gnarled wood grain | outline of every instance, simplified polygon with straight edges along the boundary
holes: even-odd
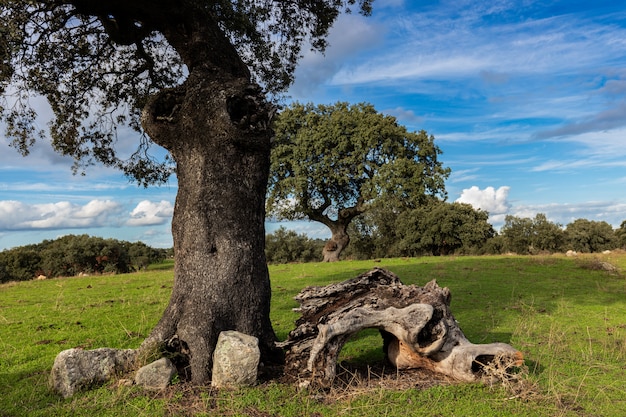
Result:
[[[497,357],[511,358],[506,363],[520,365],[523,359],[521,353],[509,345],[502,343],[478,345],[469,342],[459,327],[450,310],[450,290],[439,287],[434,280],[422,287],[402,284],[398,276],[387,270],[376,268],[350,280],[322,287],[307,287],[295,297],[301,306],[296,309],[301,315],[287,341],[281,344],[287,349],[285,373],[301,380],[326,384],[334,379],[338,356],[343,346],[352,335],[366,328],[376,328],[381,332],[384,350],[388,358],[398,369],[423,368],[442,373],[462,381],[473,381],[480,378],[483,365]]]

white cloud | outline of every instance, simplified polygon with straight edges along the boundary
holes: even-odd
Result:
[[[163,200],[159,202],[152,202],[147,200],[143,200],[130,212],[131,218],[125,223],[129,226],[142,226],[163,224],[171,220],[173,213],[173,206],[169,201]]]
[[[406,124],[415,124],[423,122],[423,117],[416,115],[414,111],[409,109],[406,109],[402,107],[396,107],[396,108],[384,110],[382,112],[396,117],[401,123]]]
[[[115,223],[122,208],[118,203],[108,200],[93,200],[84,205],[74,204],[66,201],[54,203],[38,204],[29,204],[17,201],[0,201],[0,230],[60,229],[92,227],[100,227]]]
[[[341,14],[331,29],[328,38],[329,45],[324,54],[308,50],[304,54],[295,73],[295,82],[289,92],[297,99],[309,100],[312,92],[332,78],[347,62],[351,58],[363,51],[372,50],[374,46],[380,44],[384,28],[376,24],[372,20],[357,14]]]
[[[500,186],[497,190],[492,187],[486,187],[483,191],[476,186],[473,186],[468,189],[463,189],[461,196],[455,201],[462,203],[466,203],[471,205],[476,209],[480,209],[488,212],[492,215],[500,215],[508,212],[511,206],[507,200],[510,188],[507,186]]]
[[[487,187],[484,191],[475,186],[465,190],[457,201],[471,204],[474,208],[486,210],[490,213],[489,221],[496,229],[500,229],[507,215],[523,218],[533,218],[540,213],[545,215],[549,221],[564,226],[578,219],[584,219],[596,221],[604,221],[616,228],[626,219],[626,203],[618,201],[595,201],[576,203],[561,203],[512,205],[507,202],[509,187],[500,187],[497,191],[492,187]]]
[[[551,141],[560,143],[563,150],[558,159],[548,159],[529,169],[534,172],[554,171],[561,172],[578,172],[582,169],[616,167],[626,167],[626,128],[589,132],[558,139],[550,139]]]
[[[336,85],[344,85],[377,82],[388,82],[400,79],[430,79],[478,77],[488,74],[498,74],[497,81],[502,82],[522,74],[564,73],[594,65],[599,61],[611,61],[614,56],[624,51],[624,29],[611,25],[603,25],[591,19],[583,19],[573,14],[567,14],[544,18],[532,17],[532,11],[517,2],[501,2],[495,6],[486,6],[480,2],[469,2],[465,5],[454,2],[445,7],[419,7],[414,11],[396,15],[382,23],[394,37],[386,41],[384,50],[375,57],[341,69],[332,80]],[[529,13],[529,18],[510,20],[510,13],[522,15]],[[485,24],[485,20],[499,23]]]
[[[456,183],[474,180],[478,178],[478,174],[479,168],[472,168],[468,169],[452,171],[448,180],[451,183]]]
[[[53,193],[57,194],[60,192],[74,192],[95,191],[100,192],[112,190],[123,190],[129,188],[129,182],[96,183],[84,181],[80,182],[70,183],[72,184],[57,182],[50,183],[38,182],[0,182],[0,190],[15,192],[13,191],[36,193]]]

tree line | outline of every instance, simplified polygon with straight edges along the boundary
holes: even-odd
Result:
[[[45,240],[40,243],[18,247],[0,252],[0,282],[29,280],[41,276],[49,278],[63,276],[74,276],[82,274],[123,273],[144,269],[150,264],[160,262],[172,254],[170,249],[155,249],[142,242],[130,242],[83,235],[69,235],[53,240]]]
[[[343,253],[345,259],[367,259],[412,256],[479,255],[514,253],[525,255],[558,253],[570,250],[581,253],[597,253],[607,250],[626,249],[626,219],[617,230],[606,222],[578,219],[565,226],[549,221],[545,214],[539,213],[533,219],[509,215],[498,234],[488,220],[488,213],[464,203],[451,203],[437,200],[416,209],[399,212],[380,207],[356,218],[349,227],[350,244]],[[80,235],[68,235],[57,239],[0,251],[0,282],[29,280],[42,275],[48,278],[86,274],[125,273],[139,270],[173,256],[173,249],[155,249],[142,242],[131,242]],[[324,241],[281,227],[265,237],[265,250],[268,263],[319,262],[323,260]]]
[[[502,227],[498,233],[488,221],[489,214],[485,211],[475,209],[469,204],[453,202],[434,201],[421,207],[401,212],[380,208],[372,210],[354,219],[349,229],[350,245],[344,250],[344,259],[368,259],[411,256],[482,255],[514,253],[524,255],[560,253],[571,251],[582,253],[599,253],[607,250],[626,249],[626,219],[617,230],[606,222],[578,219],[564,226],[548,220],[545,214],[539,213],[533,219],[507,215]],[[266,251],[268,262],[276,263],[321,261],[324,241],[310,238],[303,234],[281,228],[266,237]]]

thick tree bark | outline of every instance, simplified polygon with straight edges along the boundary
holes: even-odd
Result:
[[[269,171],[272,105],[267,102],[260,87],[252,83],[250,72],[212,14],[214,9],[203,3],[186,2],[110,1],[81,0],[72,2],[80,13],[98,18],[114,43],[140,45],[145,35],[157,30],[180,55],[189,75],[182,85],[161,91],[147,99],[142,114],[142,127],[151,139],[168,150],[176,163],[178,190],[172,224],[172,231],[176,261],[171,299],[161,319],[139,349],[122,355],[120,368],[126,369],[128,362],[154,354],[156,349],[175,350],[180,372],[195,384],[204,385],[211,380],[212,356],[220,331],[235,330],[258,338],[263,363],[282,362],[285,354],[274,345],[277,339],[271,325],[269,312],[271,292],[264,250],[265,195]],[[77,373],[74,386],[81,387],[96,381],[89,372]],[[98,359],[98,351],[86,355]]]
[[[188,360],[191,379],[195,384],[206,384],[210,379],[213,352],[219,333],[225,330],[236,330],[259,338],[263,361],[280,361],[280,352],[273,346],[276,339],[269,320],[270,286],[264,251],[264,200],[269,168],[270,134],[269,126],[270,109],[260,90],[243,77],[215,79],[198,72],[191,75],[182,88],[161,93],[150,102],[144,114],[144,126],[154,140],[168,147],[177,164],[178,191],[172,225],[175,255],[175,280],[170,302],[161,320],[144,344],[144,348],[167,342]]]
[[[295,298],[300,304],[298,311],[302,314],[287,341],[280,344],[287,349],[285,374],[302,383],[330,384],[335,376],[338,357],[343,346],[351,336],[366,328],[375,328],[380,330],[382,337],[381,344],[390,362],[399,369],[422,368],[441,373],[462,381],[474,381],[482,378],[486,364],[491,363],[505,367],[522,365],[522,353],[504,343],[480,345],[473,344],[467,340],[450,311],[450,291],[446,288],[440,288],[434,280],[421,287],[403,285],[395,274],[383,269],[376,268],[353,279],[323,287],[307,287]]]
[[[154,141],[169,150],[177,165],[178,191],[172,223],[172,231],[176,258],[174,284],[170,302],[159,323],[141,347],[148,350],[159,344],[176,351],[183,357],[182,365],[188,364],[186,375],[196,384],[206,384],[210,379],[212,356],[219,333],[225,330],[235,330],[258,337],[263,362],[282,361],[282,352],[275,347],[276,338],[269,319],[270,285],[264,250],[264,202],[269,169],[272,106],[267,102],[260,88],[250,82],[250,74],[232,47],[218,29],[201,22],[196,26],[188,22],[183,33],[163,31],[191,69],[189,77],[181,87],[161,92],[148,101],[142,116],[143,127]]]
[[[342,209],[339,212],[336,220],[331,220],[325,212],[327,208],[331,205],[331,201],[329,197],[325,197],[325,202],[321,207],[314,210],[310,210],[306,213],[308,218],[311,220],[320,222],[327,226],[331,231],[331,239],[327,242],[322,251],[324,262],[335,262],[340,260],[340,256],[343,250],[348,246],[350,239],[347,230],[350,223],[355,217],[361,214],[365,211],[362,200],[360,198],[355,206]]]
[[[264,250],[264,201],[269,168],[271,106],[265,100],[260,88],[250,84],[248,77],[219,76],[195,70],[180,88],[163,91],[150,99],[144,109],[142,123],[151,138],[169,150],[177,164],[178,191],[172,224],[175,255],[174,284],[170,301],[161,319],[139,349],[126,356],[131,360],[147,357],[162,349],[172,352],[181,377],[191,380],[195,385],[206,385],[211,379],[212,357],[220,331],[235,330],[258,338],[262,363],[282,363],[285,353],[275,345],[277,339],[271,325],[269,312],[271,292]],[[90,385],[94,380],[89,373],[80,373],[74,377],[76,387]]]
[[[339,224],[336,223],[331,226],[329,226],[332,234],[330,240],[325,245],[322,252],[324,262],[335,262],[340,260],[340,256],[342,252],[348,245],[350,241],[350,238],[347,232],[347,225]]]

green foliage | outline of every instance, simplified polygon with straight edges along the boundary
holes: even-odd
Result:
[[[625,249],[626,249],[626,220],[624,220],[620,225],[619,230],[618,228],[615,232],[617,241],[620,248]]]
[[[197,68],[210,67],[215,76],[247,76],[247,71],[271,93],[284,91],[291,83],[302,45],[307,43],[314,49],[323,51],[329,29],[341,11],[354,6],[366,16],[371,10],[371,0],[297,0],[287,3],[280,1],[210,1],[186,0],[165,2],[137,1],[130,2],[86,0],[38,1],[7,0],[0,2],[0,91],[4,99],[0,104],[0,122],[5,122],[7,136],[21,153],[27,154],[36,139],[49,136],[56,151],[75,159],[75,172],[94,163],[117,167],[143,185],[165,182],[173,170],[170,158],[158,160],[149,154],[151,141],[141,133],[141,112],[149,96],[182,83],[185,75]],[[121,158],[115,148],[118,130],[129,127],[137,132],[137,150],[127,159]],[[29,100],[33,96],[45,96],[53,113],[47,134],[36,128],[37,113]]]
[[[562,251],[565,241],[565,233],[563,230],[561,225],[553,223],[547,220],[546,214],[538,213],[533,220],[533,226],[534,238],[532,242],[532,245],[535,250],[542,251],[546,251],[552,253]]]
[[[507,245],[505,237],[501,234],[497,234],[497,235],[487,240],[483,246],[482,246],[478,252],[478,254],[491,254],[496,255],[503,254],[507,252]]]
[[[37,250],[33,246],[29,247],[25,247],[20,250],[13,250],[0,252],[0,282],[6,282],[14,280],[19,281],[32,279],[36,277],[39,270],[42,259]]]
[[[379,218],[391,213],[387,211],[381,211],[377,207],[373,207],[372,209],[360,216],[354,219],[348,228],[348,232],[351,237],[350,245],[345,252],[345,256],[350,259],[363,259],[385,258],[392,257],[396,254],[395,229],[393,221],[389,221]]]
[[[281,226],[281,227],[271,234],[266,235],[265,244],[265,248],[266,258],[268,263],[312,262],[321,260],[321,250],[324,244],[322,241],[310,239],[304,234],[298,234],[292,230],[288,230]]]
[[[333,105],[294,104],[281,112],[274,125],[276,136],[273,144],[266,207],[268,215],[281,219],[307,219],[323,223],[331,230],[331,240],[323,249],[325,262],[337,260],[350,241],[348,229],[354,219],[379,206],[407,209],[416,208],[435,196],[445,195],[444,181],[450,171],[437,159],[441,152],[434,142],[434,137],[423,131],[410,133],[392,117],[378,113],[371,104],[363,103],[352,105],[340,102]],[[371,252],[373,248],[364,239],[357,239],[358,245],[370,246],[367,250]]]
[[[512,252],[519,254],[526,254],[530,253],[530,249],[532,246],[533,224],[532,219],[528,218],[519,218],[508,214],[505,219],[505,223],[501,230],[501,234],[506,238],[507,246]]]
[[[24,246],[0,252],[0,282],[29,280],[41,275],[48,277],[73,276],[83,273],[91,274],[112,273],[125,273],[133,270],[144,269],[150,264],[162,261],[166,256],[166,250],[151,248],[141,242],[134,243],[83,235],[69,235],[53,240],[46,240],[39,244]]]
[[[349,215],[349,210],[356,209],[359,214],[379,201],[395,201],[407,207],[415,207],[422,203],[428,195],[444,194],[444,181],[449,172],[438,160],[440,149],[435,145],[433,137],[424,132],[409,132],[392,117],[378,113],[372,105],[364,103],[352,105],[345,103],[315,106],[311,104],[304,105],[296,103],[281,112],[274,125],[276,135],[272,152],[272,161],[267,204],[268,213],[282,219],[309,218],[323,216],[330,218],[341,218]]]
[[[193,389],[181,383],[157,394],[111,383],[64,400],[50,393],[46,383],[55,355],[63,349],[79,346],[88,349],[102,347],[137,348],[165,307],[173,284],[172,260],[141,273],[3,284],[0,288],[0,410],[8,416],[175,416],[206,416],[265,415],[330,417],[340,415],[365,417],[421,415],[578,417],[590,415],[625,416],[624,387],[626,300],[623,275],[580,267],[580,258],[598,258],[618,266],[622,273],[626,267],[626,255],[605,255],[583,255],[578,259],[554,256],[440,257],[355,262],[295,264],[269,266],[272,285],[272,320],[280,340],[284,340],[298,318],[293,297],[307,285],[324,285],[353,277],[377,265],[397,273],[404,283],[422,285],[434,278],[452,291],[452,311],[467,337],[474,343],[506,342],[523,351],[528,369],[528,390],[511,393],[499,385],[455,384],[425,387],[429,381],[408,379],[405,386],[393,385],[404,373],[400,372],[379,380],[374,367],[369,378],[352,378],[353,388],[341,385],[322,391],[309,391],[275,381],[240,390]],[[372,365],[383,344],[379,336],[369,334],[347,343],[341,358],[351,364]]]
[[[503,254],[509,252],[520,254],[535,254],[564,252],[571,249],[581,252],[600,252],[626,246],[626,220],[618,230],[613,230],[608,223],[579,219],[567,225],[565,229],[560,225],[549,221],[545,214],[539,213],[533,218],[524,218],[508,215],[499,234],[495,233],[492,226],[488,223],[488,213],[479,210],[475,210],[470,206],[434,200],[429,204],[413,210],[405,210],[382,205],[375,207],[354,221],[350,229],[352,244],[345,255],[353,259],[368,259],[384,257],[456,254]]]
[[[496,234],[494,229],[488,222],[488,212],[476,210],[469,204],[457,203],[448,203],[435,200],[427,205],[408,211],[401,212],[396,221],[396,228],[400,240],[399,246],[404,255],[413,256],[417,254],[430,253],[434,255],[446,255],[464,249],[465,253],[475,251]]]
[[[469,254],[484,253],[487,242],[494,237],[496,233],[488,220],[488,213],[480,210],[476,210],[468,204],[443,202],[437,199],[431,199],[428,203],[413,209],[404,209],[382,204],[378,205],[355,221],[350,231],[353,243],[347,255],[359,259],[367,259],[384,257],[461,254]]]
[[[520,218],[515,216],[507,215],[505,219],[505,223],[501,230],[501,233],[505,240],[507,250],[520,254],[547,252],[551,253],[563,251],[565,242],[565,233],[560,225],[548,221],[546,215],[539,212],[534,219],[528,218]]]
[[[611,226],[607,222],[601,221],[591,221],[584,219],[578,219],[567,225],[566,230],[568,245],[574,250],[578,252],[594,253],[616,248],[617,238]]]

